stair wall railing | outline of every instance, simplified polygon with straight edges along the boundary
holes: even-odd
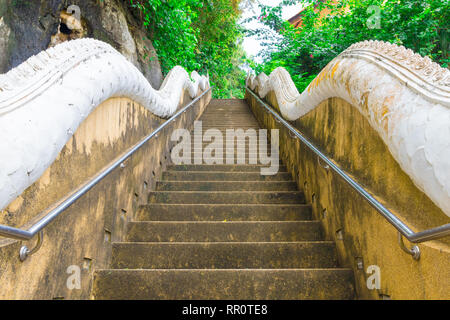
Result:
[[[281,124],[288,130],[291,137],[298,139],[310,149],[317,157],[318,164],[326,170],[332,170],[342,178],[375,209],[398,231],[398,241],[400,246],[403,251],[409,254],[416,260],[420,260],[420,250],[417,244],[408,249],[403,241],[403,237],[414,243],[420,243],[441,238],[450,235],[450,224],[448,224],[418,232],[413,231],[393,213],[377,200],[366,190],[343,170],[332,161],[302,134],[299,130],[295,128],[272,108],[260,98],[250,88],[246,87],[246,90],[264,107],[265,111],[273,117],[275,121]]]
[[[41,247],[44,235],[43,229],[74,203],[84,195],[107,176],[115,169],[119,167],[124,169],[125,165],[124,162],[151,139],[158,136],[158,133],[171,123],[182,114],[201,99],[205,95],[211,91],[213,87],[211,86],[184,107],[177,112],[160,126],[155,130],[144,138],[116,160],[109,166],[65,198],[53,209],[48,211],[46,215],[26,230],[21,229],[4,225],[0,225],[0,236],[7,238],[19,240],[29,240],[38,235],[38,239],[34,248],[30,249],[25,245],[21,247],[19,254],[20,260],[23,261],[28,257],[37,251]]]

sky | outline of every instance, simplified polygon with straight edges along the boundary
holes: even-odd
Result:
[[[256,56],[262,49],[260,42],[262,42],[255,37],[246,37],[243,42],[243,46],[248,56]],[[287,20],[298,13],[303,7],[303,3],[289,7],[285,7],[282,14],[283,19]],[[250,5],[243,10],[242,20],[256,15],[259,16],[260,12],[255,4],[252,9]],[[267,28],[262,24],[255,20],[250,23],[243,24],[246,28],[251,29]],[[281,1],[279,0],[258,0],[254,2],[259,2],[266,5],[277,6]],[[262,61],[256,57],[254,60],[258,62]]]

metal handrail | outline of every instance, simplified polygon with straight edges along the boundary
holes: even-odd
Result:
[[[399,233],[413,243],[419,243],[444,237],[450,235],[450,223],[437,227],[418,232],[413,231],[394,214],[378,201],[359,184],[348,175],[345,171],[340,168],[333,162],[302,134],[299,130],[295,128],[285,120],[267,104],[261,99],[250,89],[246,86],[246,90],[253,95],[260,104],[264,106],[266,110],[274,116],[278,122],[284,125],[295,137],[299,139],[311,150],[318,156],[318,161],[322,161],[326,164],[325,169],[331,169],[334,171],[341,177],[356,191],[365,199],[392,225],[397,229]],[[409,250],[411,255],[416,255],[418,260],[420,252],[417,246],[414,247],[410,250],[405,247],[401,238],[400,237],[399,242],[403,250]]]
[[[112,164],[64,199],[57,207],[51,210],[42,218],[26,230],[2,225],[0,225],[0,236],[18,240],[30,240],[37,234],[39,234],[38,245],[40,246],[43,236],[40,232],[57,217],[102,180],[115,169],[120,166],[124,167],[123,163],[147,142],[153,137],[157,137],[158,133],[170,123],[183,113],[190,107],[200,100],[205,94],[212,90],[213,86],[209,88],[177,112],[154,131],[143,139]],[[23,260],[35,250],[29,250],[25,247],[22,247],[20,256]]]

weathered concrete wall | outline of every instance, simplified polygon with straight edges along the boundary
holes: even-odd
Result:
[[[117,169],[84,196],[45,229],[45,238],[42,248],[34,255],[24,262],[20,262],[18,256],[19,249],[23,243],[4,239],[0,241],[0,299],[50,299],[54,298],[75,299],[89,299],[92,271],[96,268],[105,268],[109,266],[111,242],[122,240],[127,221],[133,220],[137,206],[146,203],[148,191],[152,189],[156,180],[170,159],[169,151],[171,148],[170,135],[175,128],[189,128],[195,119],[200,116],[211,97],[209,92],[202,100],[183,114],[155,138],[151,140],[128,160],[124,169]],[[164,122],[143,107],[126,98],[114,98],[102,103],[82,124],[61,152],[58,158],[39,180],[30,187],[0,215],[0,224],[19,226],[37,219],[41,212],[74,190]],[[69,290],[66,285],[68,277],[67,268],[73,264],[81,268],[82,281],[80,290]],[[190,100],[189,95],[185,92],[181,102],[182,106]],[[33,246],[33,241],[29,241],[28,246]]]
[[[120,52],[142,72],[154,88],[158,89],[164,80],[155,50],[150,40],[145,37],[143,30],[141,18],[138,13],[130,7],[129,1],[121,0],[56,0],[52,1],[42,0],[0,0],[0,74],[12,69],[32,56],[59,42],[84,37],[94,38],[108,43]],[[60,23],[68,24],[65,18],[65,10],[71,5],[76,5],[81,9],[82,30],[76,30],[76,34],[68,35],[61,31]]]
[[[362,299],[378,299],[388,296],[393,299],[450,299],[450,239],[446,238],[439,241],[431,241],[419,245],[422,255],[419,261],[414,260],[400,249],[397,240],[397,231],[342,179],[318,165],[317,158],[311,151],[297,140],[291,138],[286,130],[281,128],[262,108],[248,92],[246,98],[261,125],[266,128],[280,128],[280,155],[309,201],[312,205],[315,218],[321,221],[328,240],[336,240],[341,266],[354,268],[358,296]],[[417,189],[409,177],[401,169],[377,133],[359,111],[344,100],[337,98],[331,98],[321,104],[308,114],[293,123],[300,130],[336,162],[342,168],[349,173],[415,231],[419,231],[447,223],[448,218],[424,193]],[[381,290],[368,290],[366,284],[368,275],[365,271],[369,265],[378,265],[381,270]],[[266,98],[269,104],[278,109],[275,95],[271,91]],[[357,262],[360,257],[364,263],[363,271],[357,268]]]

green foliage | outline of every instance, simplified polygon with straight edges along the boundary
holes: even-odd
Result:
[[[291,0],[284,0],[279,7],[261,6],[262,13],[261,17],[254,17],[279,33],[282,37],[278,39],[268,32],[255,31],[265,41],[267,49],[263,54],[264,64],[254,66],[257,72],[263,71],[268,74],[277,67],[282,66],[289,71],[300,92],[304,90],[316,75],[335,57],[353,43],[369,39],[387,41],[404,46],[432,59],[445,67],[449,65],[449,38],[450,4],[449,0],[399,0],[394,1],[376,0],[341,0],[336,4],[331,1],[304,1],[305,5],[310,4],[302,13],[302,26],[297,29],[281,19],[281,8],[285,5],[299,2]],[[330,10],[330,14],[324,16],[319,13],[325,9]]]
[[[244,59],[244,53],[241,47],[243,32],[237,22],[240,16],[239,0],[139,0],[130,0],[131,4],[140,10],[143,17],[143,23],[147,30],[149,38],[152,39],[165,75],[176,65],[181,65],[189,72],[196,70],[204,74],[209,73],[211,84],[215,86],[214,97],[219,98],[242,97],[243,90],[235,90],[241,85],[245,75],[239,68]]]
[[[164,73],[167,73],[173,67],[178,64],[189,70],[194,70],[198,68],[197,60],[195,61],[197,38],[197,34],[192,25],[192,19],[196,19],[197,11],[201,5],[201,1],[195,0],[181,0],[173,1],[151,0],[142,1],[130,0],[135,7],[139,8],[143,15],[143,24],[146,28],[160,59]]]
[[[30,1],[28,0],[12,0],[11,3],[12,6],[17,8],[24,7],[30,7],[31,5]]]

